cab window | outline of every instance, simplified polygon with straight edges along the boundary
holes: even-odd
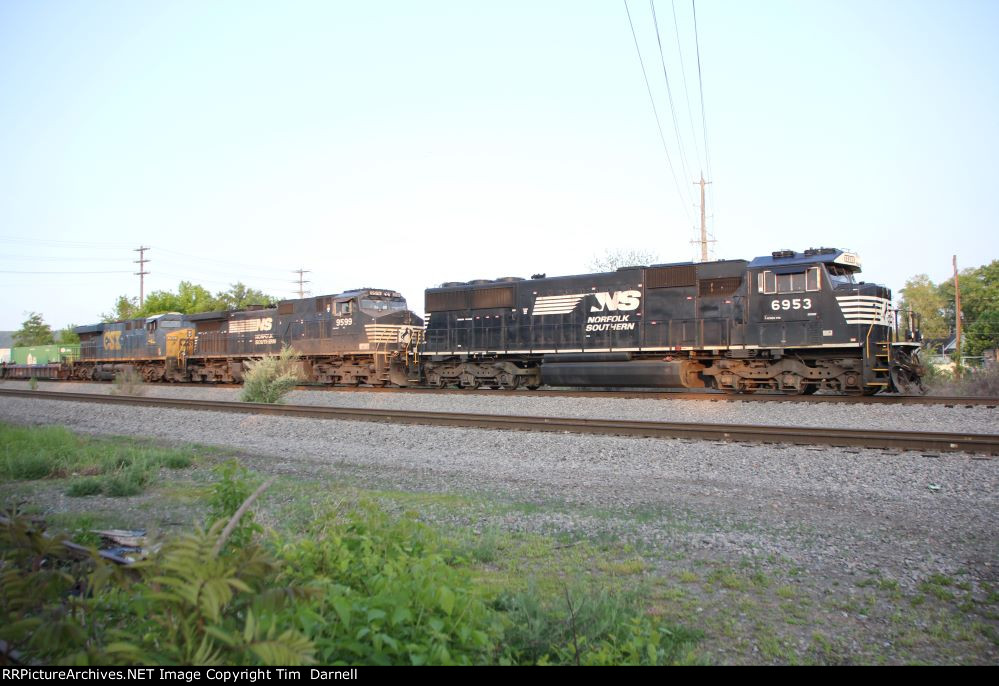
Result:
[[[817,291],[821,289],[819,271],[819,267],[811,267],[800,272],[777,274],[771,271],[765,271],[760,275],[759,284],[759,291],[765,294],[782,294],[797,293],[809,291]]]
[[[360,309],[370,315],[376,317],[387,313],[406,309],[406,302],[403,300],[387,300],[375,298],[362,298],[360,301]]]
[[[855,284],[854,270],[839,265],[829,264],[826,267],[828,277],[833,286],[851,284]]]

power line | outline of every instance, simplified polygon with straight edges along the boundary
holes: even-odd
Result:
[[[31,255],[31,256],[11,254],[0,254],[0,259],[6,260],[50,262],[73,262],[84,261],[89,263],[98,262],[128,262],[127,258],[111,258],[89,257],[67,257]]]
[[[49,275],[60,275],[65,274],[69,275],[74,274],[124,274],[133,273],[129,270],[99,271],[34,271],[12,270],[0,270],[0,273],[11,274],[26,274]]]
[[[644,79],[646,84],[655,119],[670,171],[676,187],[677,192],[681,199],[681,204],[687,217],[688,221],[692,221],[687,201],[678,181],[668,150],[655,103],[639,46],[636,34],[628,6],[627,0],[623,0],[626,11],[633,36]]]
[[[693,18],[695,43],[697,58],[698,78],[702,116],[702,131],[704,142],[704,152],[706,165],[709,178],[712,174],[707,133],[702,72],[696,13],[696,0],[692,0]]]
[[[699,161],[701,157],[700,148],[697,140],[696,131],[693,119],[689,96],[689,90],[687,85],[685,65],[683,59],[683,51],[678,26],[676,11],[675,0],[671,0],[672,11],[679,59],[686,103],[688,111],[688,117],[691,129],[692,138]]]
[[[650,7],[657,40],[668,98],[680,157],[683,174],[686,179],[690,177],[689,169],[680,132],[673,98],[666,65],[656,13],[654,5],[654,0],[649,0]]]
[[[157,247],[156,249],[161,251],[196,261],[214,264],[218,264],[271,273],[284,273],[283,270],[267,267],[263,267],[241,263],[187,254],[172,249]]]
[[[109,243],[93,242],[71,241],[62,241],[51,239],[32,239],[10,236],[0,236],[0,242],[18,243],[27,244],[64,246],[68,247],[93,249],[114,248],[126,247],[128,243]]]

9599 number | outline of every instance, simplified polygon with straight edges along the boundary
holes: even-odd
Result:
[[[771,308],[773,311],[788,310],[801,310],[799,309],[810,310],[812,307],[812,298],[795,298],[793,299],[775,299],[771,301]]]

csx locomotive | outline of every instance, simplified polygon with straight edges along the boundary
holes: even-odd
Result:
[[[148,381],[240,382],[248,360],[278,353],[286,345],[300,354],[304,377],[318,383],[346,385],[414,385],[537,389],[540,385],[584,387],[711,388],[727,392],[751,393],[759,389],[801,395],[823,390],[857,394],[921,392],[918,322],[912,315],[892,309],[889,289],[855,280],[861,265],[855,253],[822,247],[803,252],[781,251],[756,259],[625,267],[612,272],[549,278],[542,276],[448,283],[425,291],[426,326],[396,291],[372,289],[280,302],[276,306],[188,315],[169,313],[141,319],[77,327],[81,340],[79,359],[62,367],[61,375],[80,379],[109,378],[129,367]]]

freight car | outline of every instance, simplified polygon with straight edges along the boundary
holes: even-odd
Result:
[[[79,357],[79,344],[49,344],[33,346],[20,346],[9,349],[9,358],[0,363],[0,378],[21,379],[40,379],[55,380],[67,378],[72,364]]]
[[[614,272],[547,278],[485,280],[446,284],[426,291],[426,340],[420,351],[422,377],[432,386],[534,388],[539,386],[709,388],[747,394],[761,389],[802,395],[822,390],[868,395],[880,391],[921,392],[918,323],[911,315],[891,309],[891,292],[883,286],[855,280],[861,264],[855,253],[822,247],[803,252],[781,251],[756,259],[625,267]]]
[[[280,352],[285,345],[300,353],[303,379],[330,384],[407,385],[412,364],[410,358],[421,337],[422,319],[407,309],[406,301],[396,291],[366,288],[332,295],[282,301],[273,307],[254,307],[236,311],[220,311],[189,315],[171,313],[118,322],[76,327],[81,339],[80,358],[71,368],[72,379],[110,379],[119,371],[134,370],[147,382],[174,381],[241,382],[247,361]]]

